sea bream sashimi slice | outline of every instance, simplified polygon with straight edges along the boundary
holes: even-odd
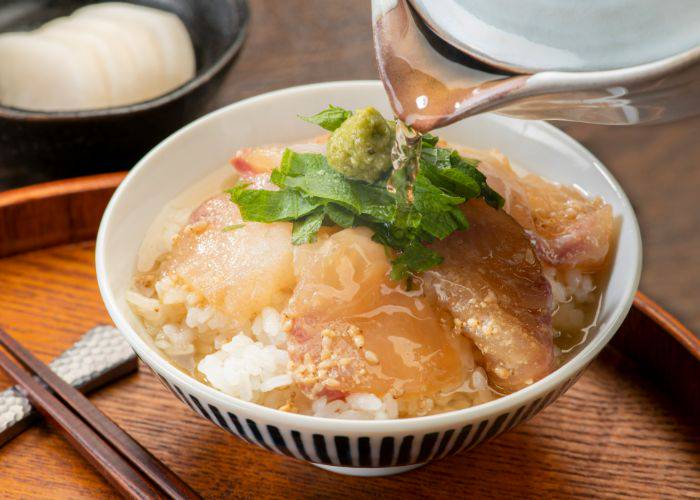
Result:
[[[274,169],[280,166],[281,160],[285,150],[288,149],[300,153],[314,153],[325,154],[325,146],[328,139],[328,135],[322,135],[307,142],[294,144],[287,146],[275,145],[271,145],[256,147],[248,147],[238,150],[231,159],[230,163],[239,174],[244,177],[249,177],[261,174],[268,174]]]
[[[225,193],[206,200],[194,210],[186,223],[173,240],[171,251],[160,272],[175,282],[195,292],[240,327],[246,326],[265,306],[284,307],[296,281],[291,271],[293,260],[291,237],[292,224],[284,222],[270,223],[243,222],[238,208]],[[259,189],[277,189],[269,181],[269,172],[278,166],[285,148],[280,146],[268,146],[257,148],[244,148],[237,152],[231,162],[241,178]],[[324,139],[320,138],[305,143],[288,146],[296,151],[322,152]]]
[[[525,228],[534,243],[538,255],[543,262],[556,267],[575,268],[586,271],[595,271],[603,266],[610,248],[613,230],[613,209],[599,197],[591,199],[587,197],[578,189],[553,183],[533,174],[521,176],[513,170],[505,156],[495,151],[481,151],[458,147],[459,154],[479,161],[478,169],[486,175],[489,185],[505,198],[504,210]]]
[[[298,282],[286,312],[293,324],[287,347],[293,364],[293,377],[310,399],[326,395],[330,400],[352,393],[372,393],[380,397],[387,394],[416,401],[455,389],[475,367],[470,342],[454,330],[452,316],[437,309],[424,298],[420,290],[406,292],[405,284],[389,280],[390,264],[383,246],[371,240],[372,232],[366,228],[350,228],[328,235],[322,235],[317,243],[295,247],[294,268]]]
[[[552,324],[552,296],[551,289],[527,235],[516,221],[502,210],[496,210],[480,200],[473,200],[461,206],[470,224],[468,229],[456,232],[430,246],[445,258],[441,265],[424,273],[423,278],[425,291],[453,314],[458,324],[483,355],[490,382],[495,386],[509,392],[528,386],[551,372],[555,362]]]
[[[293,258],[291,239],[291,224],[282,222],[269,224],[249,222],[243,223],[238,208],[225,193],[206,201],[193,211],[187,223],[173,240],[172,250],[161,268],[161,274],[203,297],[206,301],[235,322],[237,327],[244,327],[266,306],[281,308],[285,304],[296,282],[292,272]]]

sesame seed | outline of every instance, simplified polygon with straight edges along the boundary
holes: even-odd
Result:
[[[324,336],[322,339],[321,346],[322,344],[322,349],[326,350],[330,349],[332,341],[330,337]]]
[[[340,382],[336,379],[332,378],[328,378],[330,379],[326,379],[323,383],[325,386],[333,388],[335,387],[339,387],[340,386]]]
[[[355,345],[357,348],[361,348],[364,346],[365,340],[363,335],[362,334],[358,334],[353,337],[353,341]]]
[[[371,364],[378,364],[379,360],[377,356],[374,352],[370,350],[366,350],[364,354],[366,360]]]
[[[297,413],[298,411],[297,407],[291,402],[289,402],[278,408],[281,411],[289,412],[293,413]]]
[[[403,389],[397,388],[392,388],[391,391],[390,391],[393,398],[396,399],[400,398],[404,393],[405,392]]]

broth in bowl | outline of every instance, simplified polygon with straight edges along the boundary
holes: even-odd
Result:
[[[589,328],[594,325],[614,234],[613,209],[602,200],[512,167],[501,153],[450,145],[427,133],[401,152],[416,169],[397,167],[397,154],[382,156],[385,139],[399,126],[367,108],[353,112],[333,107],[308,119],[332,133],[292,145],[240,149],[230,163],[165,206],[143,241],[134,280],[125,298],[163,354],[178,368],[228,395],[284,411],[334,418],[381,419],[421,416],[474,406],[525,388],[557,369],[584,341]]]

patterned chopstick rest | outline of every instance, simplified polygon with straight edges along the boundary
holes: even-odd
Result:
[[[137,356],[116,328],[109,326],[98,326],[88,331],[71,347],[49,364],[50,368],[65,381],[84,392],[95,389],[136,370],[137,366]],[[0,392],[0,447],[27,428],[37,413],[22,392],[15,386]]]

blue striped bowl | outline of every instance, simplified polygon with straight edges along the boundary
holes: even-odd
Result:
[[[459,422],[430,427],[427,431],[420,424],[406,432],[398,432],[398,426],[390,425],[386,431],[377,431],[373,422],[359,426],[357,422],[350,425],[351,430],[340,430],[335,420],[325,429],[320,429],[317,422],[307,425],[282,425],[278,418],[252,418],[244,412],[233,409],[215,400],[205,393],[182,387],[156,372],[161,381],[174,395],[198,414],[229,432],[250,443],[271,451],[309,462],[329,470],[354,475],[384,475],[402,472],[421,466],[429,461],[446,457],[465,450],[469,450],[529,419],[551,403],[571,386],[578,376],[568,379],[540,397],[511,409],[488,417],[473,419],[464,419]]]
[[[162,357],[123,297],[129,286],[143,235],[165,203],[206,174],[224,165],[233,153],[241,147],[269,143],[289,143],[313,136],[318,130],[296,119],[297,114],[309,115],[331,103],[352,109],[372,105],[386,114],[390,113],[381,83],[371,81],[325,83],[287,89],[241,101],[197,120],[161,143],[133,169],[115,193],[106,210],[97,238],[96,255],[97,276],[104,302],[114,322],[144,362],[157,374],[167,389],[198,414],[249,443],[338,472],[359,475],[385,475],[410,470],[424,463],[472,448],[531,418],[567,390],[614,334],[629,309],[637,287],[641,265],[641,243],[635,215],[622,189],[601,163],[573,139],[547,124],[489,115],[475,117],[440,131],[440,135],[449,141],[483,149],[498,147],[516,164],[553,180],[577,185],[592,194],[600,195],[611,205],[620,222],[619,237],[596,328],[580,352],[549,376],[518,392],[476,407],[418,418],[377,421],[336,420],[287,413],[239,400],[220,392],[179,371]]]

